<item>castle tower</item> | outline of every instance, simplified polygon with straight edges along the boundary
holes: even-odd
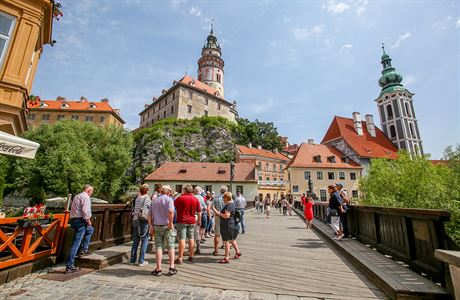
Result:
[[[382,89],[380,95],[376,100],[380,116],[382,130],[399,149],[403,149],[412,154],[419,155],[423,155],[422,142],[419,131],[412,98],[414,94],[408,91],[401,83],[403,78],[395,69],[391,64],[391,59],[389,55],[385,53],[384,47],[382,44],[383,54],[381,58],[381,63],[383,67],[382,74],[379,80],[379,84]]]
[[[213,31],[213,26],[211,25],[210,33],[207,38],[207,43],[203,46],[201,56],[198,62],[198,80],[212,87],[218,91],[223,98],[224,94],[224,62],[221,56],[221,48]]]

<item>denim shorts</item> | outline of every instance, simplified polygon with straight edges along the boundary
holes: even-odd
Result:
[[[154,225],[154,229],[155,233],[154,237],[155,245],[156,248],[174,250],[174,246],[175,238],[171,233],[171,230],[166,227],[168,226],[162,226]]]
[[[178,225],[177,223],[177,228],[179,239],[180,240],[190,239],[194,239],[194,234],[195,224],[187,224],[179,223]]]

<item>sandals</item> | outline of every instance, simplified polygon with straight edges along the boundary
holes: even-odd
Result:
[[[158,277],[161,276],[162,276],[162,272],[163,271],[159,270],[156,269],[152,271],[151,274]]]
[[[181,259],[176,259],[175,261],[175,265],[176,264],[180,265],[183,264],[183,260]]]
[[[234,257],[234,259],[239,259],[237,258],[241,257],[242,253],[240,252],[238,253],[236,253]]]
[[[169,276],[173,276],[173,275],[177,274],[177,269],[175,268],[169,268],[168,276],[169,274]]]
[[[188,260],[189,262],[193,262],[194,259],[193,256],[189,256]]]
[[[213,254],[214,256],[218,256],[219,255],[218,251],[214,251]]]
[[[229,259],[224,259],[226,258],[219,260],[218,263],[223,264],[228,264],[229,263]]]

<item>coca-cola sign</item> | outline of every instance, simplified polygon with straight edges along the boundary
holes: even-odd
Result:
[[[38,143],[16,136],[0,131],[0,155],[9,155],[22,157],[27,158],[34,158],[37,150],[40,146]]]
[[[9,154],[13,154],[20,155],[25,149],[26,148],[18,145],[11,145],[4,142],[1,142],[0,145],[0,152],[4,152]]]

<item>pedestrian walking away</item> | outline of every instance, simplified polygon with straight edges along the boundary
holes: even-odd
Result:
[[[131,252],[130,263],[134,265],[137,262],[139,266],[143,266],[149,264],[145,259],[145,255],[148,246],[149,232],[148,214],[151,205],[151,201],[148,192],[149,188],[148,184],[144,184],[140,187],[138,195],[135,198],[132,203],[132,209],[131,213],[132,217],[132,232],[133,242]],[[139,245],[140,243],[139,259],[137,254]]]
[[[245,208],[247,204],[245,199],[241,193],[242,192],[237,192],[237,196],[234,202],[235,202],[235,206],[237,211],[239,212],[241,220],[240,221],[239,226],[241,230],[239,231],[243,234],[245,234],[246,230],[245,220],[244,218]]]
[[[95,189],[90,185],[85,185],[82,192],[75,196],[72,202],[70,214],[70,219],[69,223],[74,231],[74,234],[69,255],[66,264],[66,273],[72,273],[77,271],[80,269],[75,266],[75,258],[81,244],[81,250],[79,256],[85,256],[89,254],[89,245],[91,237],[94,231],[91,221],[92,212],[91,211],[91,197]]]
[[[271,206],[271,202],[269,198],[267,196],[265,203],[265,208],[266,218],[270,218]]]
[[[235,250],[235,254],[234,258],[237,259],[242,255],[238,247],[236,240],[239,230],[237,222],[237,210],[234,202],[232,199],[232,194],[229,192],[225,192],[223,196],[224,205],[220,212],[213,206],[213,210],[220,219],[220,231],[224,245],[225,251],[224,258],[218,261],[220,263],[229,263],[230,255],[230,243]]]
[[[287,208],[288,204],[289,204],[287,199],[283,196],[282,199],[282,204],[281,204],[284,217],[285,216],[287,216]]]
[[[185,240],[188,239],[189,253],[189,261],[193,261],[194,253],[194,233],[196,224],[201,225],[201,207],[198,199],[193,194],[193,188],[189,183],[182,188],[182,195],[175,200],[174,203],[177,215],[177,226],[179,241],[179,246],[178,257],[176,260],[176,264],[180,264],[183,262],[183,258],[185,247]],[[196,220],[195,215],[199,215]]]
[[[224,202],[223,197],[224,195],[228,190],[227,186],[223,185],[222,185],[220,189],[220,195],[215,197],[214,198],[212,204],[212,208],[214,212],[216,211],[220,212],[224,206]],[[218,250],[221,232],[220,234],[220,217],[219,215],[215,213],[214,224],[215,235],[214,238],[214,250],[213,255],[217,256],[218,254]]]
[[[154,237],[156,252],[156,268],[150,273],[155,276],[162,276],[162,261],[163,249],[168,249],[169,265],[169,269],[168,274],[171,276],[177,273],[174,262],[175,253],[174,244],[175,244],[176,232],[173,222],[174,214],[174,202],[171,197],[172,190],[169,185],[163,185],[160,191],[160,195],[152,203],[150,207],[148,220],[149,224],[150,232]]]

